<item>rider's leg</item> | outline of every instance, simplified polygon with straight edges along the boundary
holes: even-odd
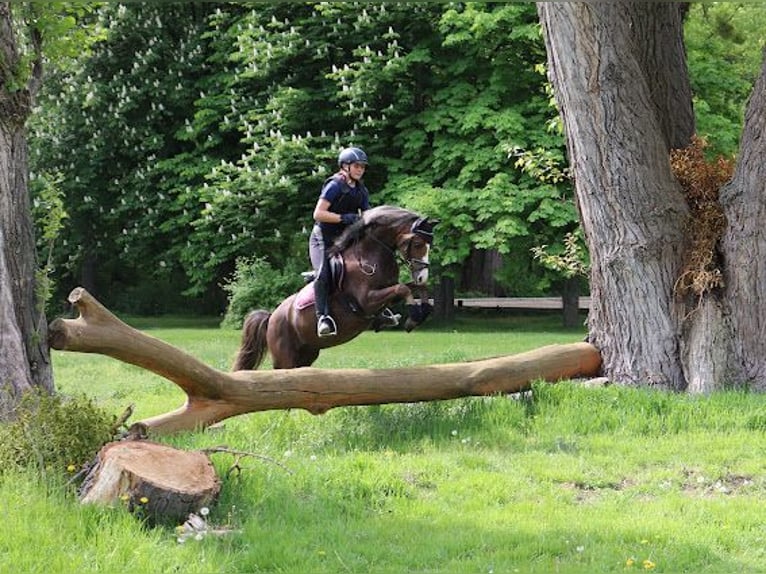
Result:
[[[315,310],[317,318],[317,335],[320,337],[332,336],[337,334],[337,328],[334,320],[330,315],[329,302],[330,273],[329,264],[326,260],[320,267],[314,280]]]
[[[315,310],[317,318],[317,333],[320,337],[336,335],[337,331],[335,323],[329,313],[329,308],[330,266],[325,257],[325,242],[320,227],[315,224],[309,238],[309,254],[314,272],[313,276],[314,284]]]

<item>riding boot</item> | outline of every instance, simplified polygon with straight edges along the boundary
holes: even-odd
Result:
[[[333,336],[337,334],[337,327],[334,320],[330,315],[329,310],[329,300],[328,277],[323,264],[314,281],[315,310],[317,318],[317,336],[322,337]]]

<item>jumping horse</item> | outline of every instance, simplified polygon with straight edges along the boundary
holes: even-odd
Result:
[[[232,371],[258,369],[268,348],[275,369],[309,366],[318,358],[320,350],[348,342],[372,326],[374,319],[383,308],[395,301],[405,300],[409,313],[405,326],[408,332],[422,322],[430,311],[426,298],[418,305],[414,292],[425,291],[429,268],[429,255],[432,243],[434,221],[402,208],[384,205],[365,211],[360,221],[348,227],[329,250],[328,255],[333,264],[333,288],[329,298],[331,313],[337,324],[337,335],[319,338],[316,331],[316,317],[313,305],[313,283],[308,283],[302,290],[289,296],[270,313],[265,310],[252,311],[244,321],[241,344]],[[399,282],[399,258],[409,269],[412,282],[407,284]]]

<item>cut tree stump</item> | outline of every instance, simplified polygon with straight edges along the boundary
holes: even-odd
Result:
[[[588,343],[553,345],[515,355],[468,362],[389,369],[321,369],[312,367],[278,370],[222,372],[207,365],[181,350],[126,325],[105,308],[83,288],[75,288],[68,298],[81,314],[77,319],[55,319],[49,327],[49,342],[54,349],[103,354],[149,370],[175,382],[187,395],[186,404],[177,410],[140,421],[151,432],[172,432],[205,427],[232,416],[265,410],[303,408],[314,414],[321,414],[332,408],[340,406],[419,402],[504,393],[514,393],[530,389],[532,381],[543,380],[551,382],[579,377],[593,377],[599,374],[602,360],[597,349]]]
[[[99,452],[96,463],[86,478],[80,492],[81,503],[124,504],[132,511],[152,522],[184,521],[190,513],[197,513],[202,508],[213,504],[220,490],[220,482],[211,461],[206,454],[196,451],[184,451],[150,441],[127,441],[107,443]]]

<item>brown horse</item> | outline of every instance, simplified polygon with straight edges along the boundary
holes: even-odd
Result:
[[[405,300],[409,311],[406,327],[408,331],[424,320],[430,309],[426,299],[418,306],[413,290],[424,290],[428,275],[428,260],[435,222],[401,208],[390,206],[380,206],[364,212],[362,219],[346,229],[329,251],[329,258],[343,262],[337,266],[343,279],[333,278],[333,288],[329,298],[331,313],[337,322],[338,331],[336,336],[319,338],[316,331],[316,317],[313,306],[313,284],[309,283],[300,291],[288,297],[271,313],[264,310],[253,311],[245,318],[241,345],[232,370],[256,369],[261,363],[268,347],[274,369],[309,366],[317,359],[320,350],[348,342],[370,327],[379,311],[396,300]],[[398,257],[408,266],[413,283],[400,284]]]

